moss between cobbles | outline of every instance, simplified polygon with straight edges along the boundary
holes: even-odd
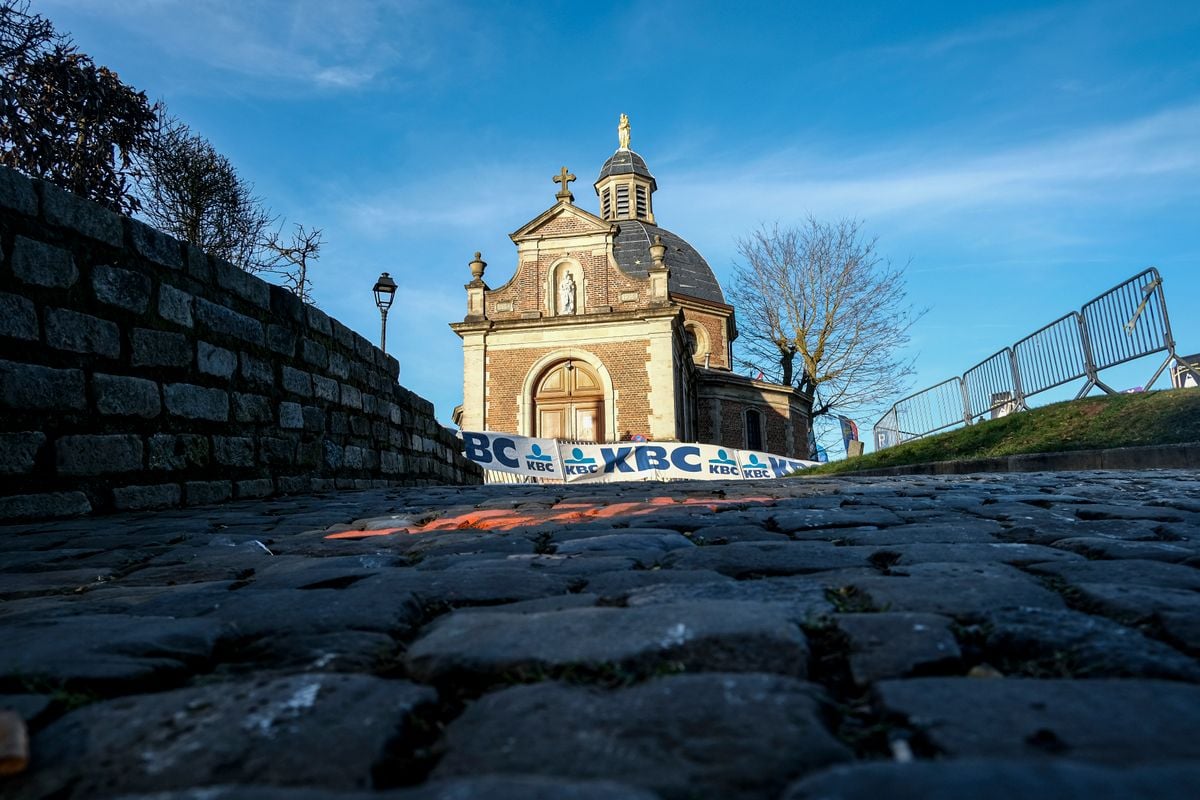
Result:
[[[864,759],[887,759],[893,757],[892,742],[902,738],[923,756],[934,756],[934,751],[903,718],[885,712],[875,701],[870,687],[858,687],[852,678],[849,665],[850,641],[844,632],[829,618],[818,618],[808,621],[802,626],[809,644],[808,680],[824,688],[826,695],[821,706],[826,726],[839,741],[854,751],[856,757]]]
[[[826,587],[825,592],[825,597],[833,606],[835,611],[839,613],[870,613],[884,611],[888,608],[878,606],[871,597],[853,585],[840,587]]]
[[[793,477],[810,477],[941,461],[978,459],[1016,455],[1200,442],[1200,392],[1192,388],[1087,398],[1049,405],[913,441],[860,457],[801,470]]]

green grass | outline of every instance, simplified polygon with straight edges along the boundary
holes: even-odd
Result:
[[[847,473],[863,470],[941,461],[975,459],[1023,454],[1181,443],[1200,442],[1200,389],[1181,389],[1122,395],[1090,397],[1081,400],[1058,403],[917,440],[863,456],[803,470],[796,474],[802,476]]]

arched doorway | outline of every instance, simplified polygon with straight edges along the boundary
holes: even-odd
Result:
[[[536,383],[533,407],[535,436],[583,441],[604,441],[604,394],[601,382],[595,371],[585,362],[568,359],[550,366]]]

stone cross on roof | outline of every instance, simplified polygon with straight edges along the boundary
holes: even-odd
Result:
[[[562,186],[560,191],[556,195],[557,200],[565,200],[569,202],[573,202],[574,198],[568,187],[569,182],[576,181],[576,176],[569,173],[566,167],[563,166],[559,175],[553,177],[554,182],[560,182]]]

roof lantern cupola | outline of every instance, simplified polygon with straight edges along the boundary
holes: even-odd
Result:
[[[600,200],[600,217],[606,221],[635,220],[655,224],[651,197],[657,188],[656,182],[642,157],[630,149],[630,124],[627,114],[621,114],[618,130],[619,146],[616,152],[604,163],[594,187]]]

